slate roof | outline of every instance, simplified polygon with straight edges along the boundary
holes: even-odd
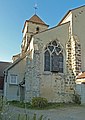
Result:
[[[4,73],[3,73],[6,68],[12,63],[10,62],[4,62],[0,61],[0,76],[4,76]]]

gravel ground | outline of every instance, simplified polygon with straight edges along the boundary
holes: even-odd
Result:
[[[14,120],[12,119],[15,117],[16,119],[16,116],[20,113],[21,114],[26,113],[30,115],[31,116],[35,115],[33,114],[35,113],[36,114],[38,118],[42,115],[44,116],[44,120],[49,120],[47,119],[54,120],[85,120],[85,106],[80,106],[66,107],[54,109],[46,110],[31,110],[27,109],[27,110],[21,108],[10,106],[9,107],[9,115],[10,113],[15,116],[13,117],[12,116],[10,120]],[[8,116],[8,113],[7,114]]]

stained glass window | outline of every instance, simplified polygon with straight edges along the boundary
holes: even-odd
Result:
[[[45,49],[44,58],[44,70],[47,71],[55,72],[59,72],[63,73],[63,51],[61,46],[60,43],[57,42],[57,41],[53,41],[49,43]]]
[[[56,55],[55,51],[53,54],[52,52],[51,59],[51,71],[52,71],[56,72],[54,71],[58,72],[59,70],[59,62],[58,64],[59,59],[58,55]]]
[[[44,70],[46,71],[50,71],[50,54],[48,50],[44,53]]]

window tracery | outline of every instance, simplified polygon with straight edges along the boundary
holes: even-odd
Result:
[[[44,70],[47,71],[55,72],[59,72],[63,73],[63,51],[61,46],[60,43],[55,40],[51,42],[45,47],[44,58]]]

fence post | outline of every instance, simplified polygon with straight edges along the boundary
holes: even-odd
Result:
[[[20,120],[20,113],[18,116],[18,120]]]
[[[33,119],[34,120],[36,120],[36,114],[34,114]]]
[[[26,115],[26,120],[27,120],[27,113]]]

